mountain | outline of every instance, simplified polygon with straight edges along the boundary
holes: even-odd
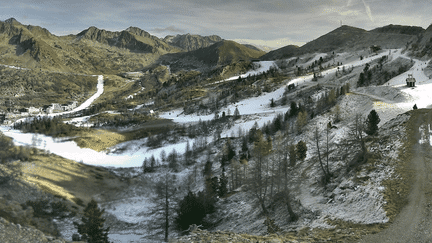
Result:
[[[25,26],[20,23],[15,19],[11,18],[2,23],[0,20],[0,40],[3,45],[11,45],[15,46],[15,54],[22,59],[27,59],[26,62],[31,66],[33,66],[35,61],[45,65],[49,65],[54,68],[61,68],[61,63],[56,53],[44,40],[52,40],[54,37],[47,29],[36,26],[29,25]]]
[[[390,25],[368,31],[358,28],[344,25],[314,40],[309,42],[298,48],[294,46],[286,46],[270,52],[260,58],[263,60],[271,60],[290,57],[307,53],[339,51],[355,51],[368,48],[374,45],[389,49],[392,48],[403,48],[409,43],[415,42],[419,40],[425,31],[422,27],[408,26]]]
[[[207,47],[220,41],[222,41],[221,37],[216,35],[206,36],[194,35],[188,34],[184,34],[186,35],[166,36],[163,40],[166,42],[172,45],[180,48],[183,50],[187,51],[191,51],[206,47]]]
[[[415,26],[411,26],[393,25],[391,24],[386,26],[377,28],[370,31],[368,32],[373,33],[385,33],[394,34],[411,35],[415,35],[422,34],[425,30],[421,27]]]
[[[113,74],[130,71],[136,71],[155,62],[160,56],[169,53],[180,52],[179,48],[170,45],[158,38],[149,34],[149,33],[136,27],[131,27],[123,31],[115,32],[105,30],[92,27],[82,31],[78,35],[56,36],[52,34],[46,29],[38,26],[26,25],[21,24],[15,19],[12,18],[5,21],[0,21],[0,64],[4,64],[35,69],[40,69],[63,72],[86,73],[91,74],[98,73]]]
[[[343,48],[345,46],[350,45],[354,41],[363,38],[367,34],[366,30],[349,26],[344,25],[322,36],[317,39],[307,43],[299,49],[303,52],[318,52],[316,51],[325,52],[332,51],[339,48]]]
[[[258,51],[264,51],[255,46],[251,44],[241,44],[248,48]]]
[[[166,65],[170,65],[171,70],[176,70],[184,68],[187,69],[194,69],[207,68],[225,65],[240,61],[246,61],[258,58],[265,54],[265,52],[250,48],[233,41],[224,40],[207,47],[198,49],[193,51],[171,54],[166,55],[162,57],[161,62]]]
[[[274,60],[278,59],[287,58],[294,56],[295,56],[299,48],[298,46],[294,45],[290,45],[283,47],[269,52],[261,57],[260,59],[263,60]]]
[[[77,34],[77,39],[81,40],[83,39],[100,42],[100,43],[121,48],[125,48],[130,50],[134,52],[151,53],[159,53],[163,54],[174,51],[178,51],[178,49],[169,45],[163,41],[156,37],[151,35],[147,32],[136,27],[130,27],[124,31],[116,32],[107,31],[102,29],[99,29],[93,26]]]

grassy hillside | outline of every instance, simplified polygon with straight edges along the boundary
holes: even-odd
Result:
[[[193,51],[174,54],[169,54],[161,58],[161,62],[164,64],[169,64],[173,72],[176,72],[182,69],[200,69],[226,65],[236,62],[249,60],[258,58],[265,54],[265,52],[250,48],[232,41],[228,41],[224,40],[205,48],[203,48]]]
[[[4,101],[9,100],[10,107],[18,109],[24,107],[40,107],[54,103],[65,103],[76,100],[82,102],[90,96],[96,91],[97,77],[85,75],[77,75],[66,73],[49,72],[32,69],[21,70],[0,66],[0,93],[2,94],[0,98],[0,108],[4,110],[7,106]]]

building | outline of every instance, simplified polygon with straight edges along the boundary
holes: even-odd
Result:
[[[47,108],[47,113],[51,113],[62,112],[63,110],[63,109],[60,104],[56,103],[52,103],[52,105],[51,106]]]
[[[415,87],[416,80],[415,79],[412,74],[408,74],[408,78],[406,80],[407,86],[410,87]]]
[[[42,112],[42,108],[30,107],[29,106],[28,111],[29,113],[34,114],[40,113]]]

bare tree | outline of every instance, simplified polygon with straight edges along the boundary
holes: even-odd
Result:
[[[164,241],[168,243],[169,231],[171,226],[170,222],[173,220],[174,216],[176,201],[177,201],[175,197],[177,191],[176,186],[176,180],[174,175],[167,171],[162,176],[156,184],[154,190],[155,195],[151,199],[154,205],[154,206],[150,211],[149,215],[154,216],[154,221],[151,221],[148,225],[148,230],[155,230],[154,234],[164,234]]]
[[[268,171],[269,173],[268,160],[267,156],[271,150],[265,140],[261,131],[257,129],[256,140],[254,146],[254,158],[255,158],[253,166],[252,165],[249,181],[249,188],[253,195],[257,198],[260,205],[265,215],[268,215],[268,212],[266,208],[265,203],[267,199],[267,194],[268,190],[269,180]]]
[[[320,149],[321,137],[321,135],[317,125],[313,134],[313,140],[315,143],[317,150],[316,155],[317,155],[320,167],[323,172],[324,176],[323,180],[324,184],[326,184],[330,178],[331,175],[329,170],[328,163],[328,158],[327,160],[327,164],[325,167]],[[328,146],[328,141],[327,144]]]
[[[347,138],[340,144],[345,152],[344,152],[343,156],[346,157],[350,154],[354,153],[356,156],[353,162],[349,163],[348,162],[349,166],[353,166],[359,163],[364,163],[367,159],[367,155],[368,151],[366,145],[364,137],[365,125],[364,120],[360,114],[356,114],[354,122],[349,126],[349,130]]]
[[[287,208],[289,214],[292,221],[297,221],[298,217],[294,212],[291,206],[291,199],[288,187],[289,179],[288,175],[290,164],[288,158],[288,148],[293,146],[289,143],[284,143],[282,134],[279,131],[276,135],[275,147],[276,151],[275,152],[278,164],[278,165],[273,176],[277,183],[277,194],[275,195],[280,195]],[[287,139],[289,142],[289,137]],[[295,152],[294,155],[295,157]]]

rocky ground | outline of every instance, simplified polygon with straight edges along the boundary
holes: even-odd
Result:
[[[24,226],[19,225],[21,224],[15,224],[8,221],[0,217],[0,242],[7,243],[43,243],[47,242],[58,243],[66,243],[71,242],[60,238],[45,235],[43,232],[32,227]]]

